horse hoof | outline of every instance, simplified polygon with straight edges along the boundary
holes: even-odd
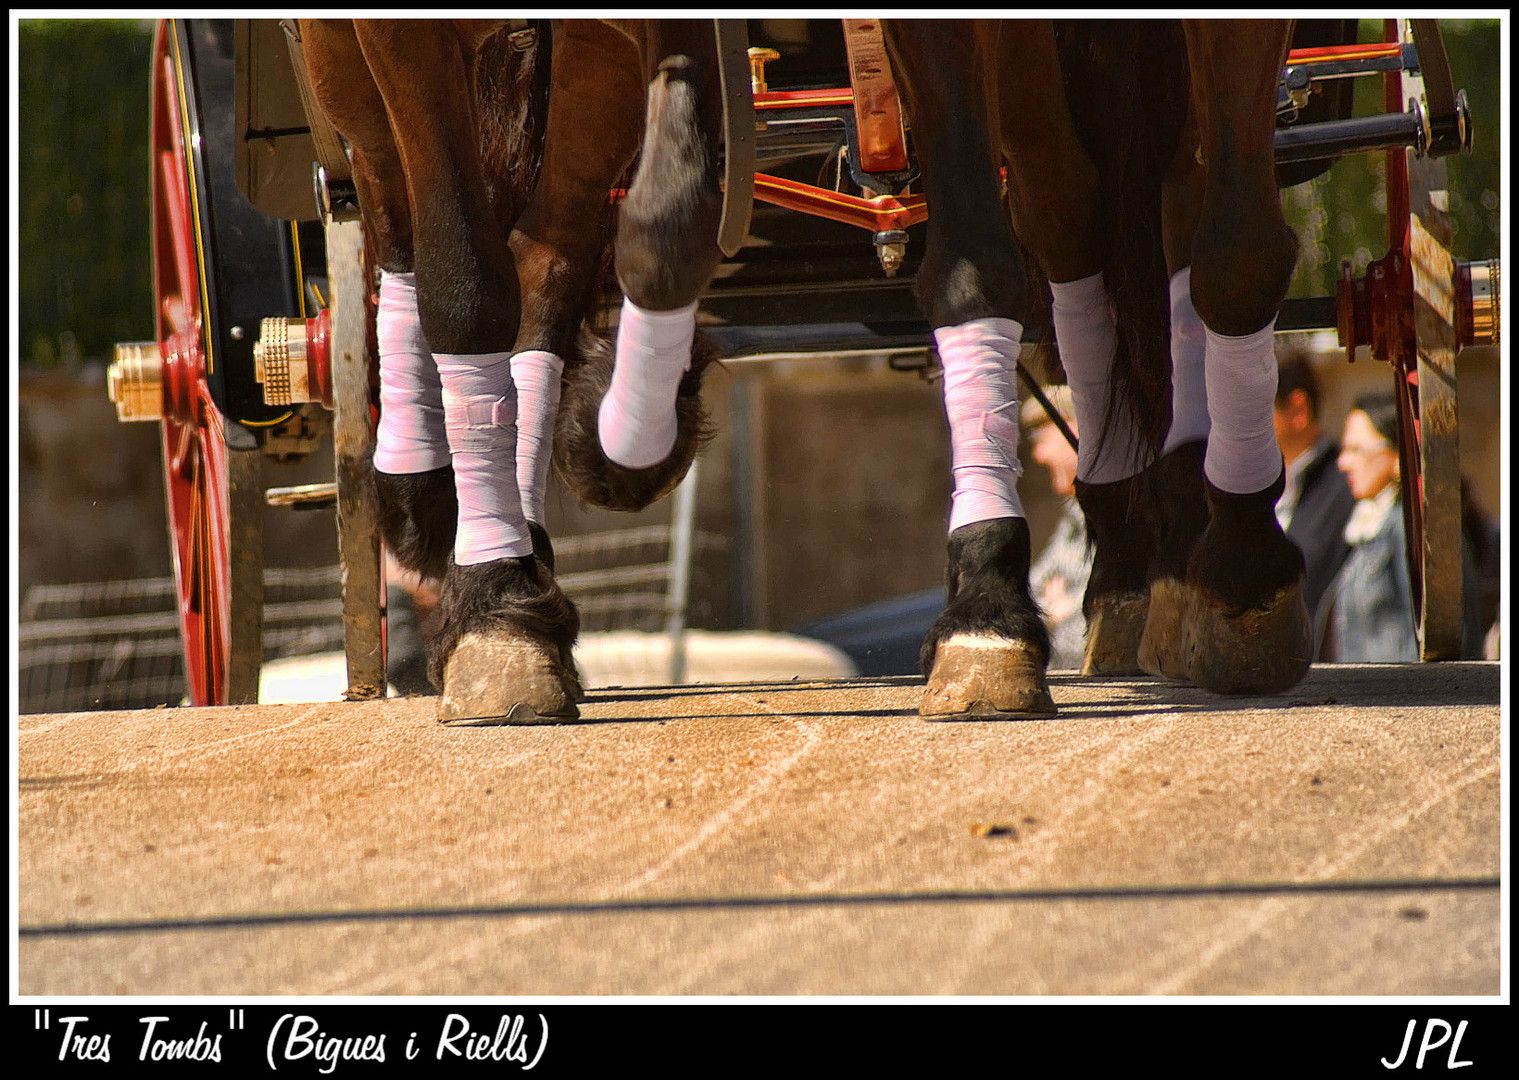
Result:
[[[1082,675],[1117,676],[1133,676],[1141,673],[1138,654],[1147,619],[1149,600],[1148,594],[1129,593],[1102,597],[1098,600],[1088,621],[1085,655],[1082,670]]]
[[[1188,679],[1187,645],[1188,613],[1191,594],[1186,585],[1177,578],[1161,578],[1151,584],[1146,617],[1136,655],[1137,664],[1142,671],[1154,676],[1183,681]]]
[[[439,702],[436,720],[448,726],[479,726],[547,724],[571,721],[580,717],[575,701],[584,695],[572,670],[566,672],[557,650],[532,638],[471,632],[462,637],[445,663],[443,692]]]
[[[1186,678],[1199,688],[1222,694],[1277,694],[1295,686],[1309,670],[1312,654],[1312,629],[1300,583],[1296,583],[1274,595],[1264,608],[1230,613],[1220,600],[1195,587],[1188,614]]]
[[[1056,708],[1048,690],[1043,666],[1035,651],[1020,641],[985,636],[958,634],[938,643],[931,672],[918,712],[925,720],[938,721],[958,719],[1023,719],[1044,718],[1056,715]]]

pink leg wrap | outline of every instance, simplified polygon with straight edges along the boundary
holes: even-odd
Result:
[[[1250,336],[1228,337],[1207,330],[1205,355],[1208,409],[1212,427],[1203,467],[1207,479],[1223,492],[1244,494],[1262,491],[1282,473],[1282,456],[1275,437],[1272,407],[1277,384],[1273,321]]]
[[[980,318],[956,326],[936,328],[934,335],[944,373],[945,406],[951,435],[954,490],[948,531],[983,520],[1025,516],[1016,487],[1022,469],[1018,456],[1019,428],[1016,365],[1022,329],[1018,321],[1002,318]]]
[[[564,362],[557,355],[543,351],[526,351],[512,356],[510,363],[511,376],[516,390],[517,414],[517,480],[523,511],[527,520],[541,525],[544,521],[544,503]]]
[[[374,458],[375,469],[393,475],[422,473],[449,464],[450,457],[444,422],[441,384],[434,360],[421,331],[414,274],[391,274],[382,270],[377,318],[377,333],[380,356],[381,406]]]
[[[517,446],[516,403],[508,352],[470,355],[437,354],[435,358],[442,381],[442,398],[459,506],[455,548],[455,562],[462,566],[532,554],[532,543],[524,518],[516,477]]]
[[[1053,301],[1052,315],[1060,356],[1071,391],[1080,436],[1077,478],[1088,483],[1109,483],[1135,475],[1149,464],[1133,418],[1125,408],[1110,418],[1106,416],[1117,347],[1116,325],[1101,272],[1086,278],[1064,283],[1051,282]]]
[[[601,447],[609,459],[626,469],[650,468],[664,460],[673,449],[677,432],[675,402],[680,381],[689,368],[696,321],[696,303],[669,311],[647,312],[625,298],[618,328],[614,371],[608,392],[599,407],[598,426]]]
[[[1165,453],[1183,443],[1207,439],[1210,431],[1205,369],[1206,330],[1192,303],[1190,287],[1191,271],[1189,266],[1178,272],[1170,281],[1171,309],[1172,395],[1172,423],[1163,447]]]

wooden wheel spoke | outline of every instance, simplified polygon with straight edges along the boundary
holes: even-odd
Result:
[[[189,491],[189,541],[187,545],[188,563],[185,575],[185,590],[191,611],[204,613],[205,609],[203,604],[207,575],[204,538],[207,530],[207,518],[206,497],[203,483],[201,454],[197,451],[193,456],[190,473],[187,479]]]
[[[178,427],[170,468],[176,475],[189,482],[193,476],[193,460],[195,447],[195,429],[189,423]]]
[[[164,209],[168,212],[179,293],[177,297],[180,321],[175,323],[169,309],[176,297],[165,298],[164,306],[176,331],[185,330],[198,311],[199,285],[195,256],[192,247],[189,208],[183,196],[187,189],[183,168],[183,159],[164,151],[160,156],[160,165],[163,176]]]

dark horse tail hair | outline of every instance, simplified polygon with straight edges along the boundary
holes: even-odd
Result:
[[[509,234],[525,209],[541,173],[548,109],[552,44],[547,21],[535,22],[530,40],[502,29],[482,44],[473,69],[472,98],[489,198],[505,235]]]
[[[1055,28],[1066,94],[1077,133],[1098,171],[1101,199],[1098,234],[1109,239],[1101,264],[1107,289],[1117,313],[1118,348],[1105,416],[1127,406],[1136,420],[1139,439],[1150,457],[1158,456],[1171,421],[1168,277],[1161,234],[1161,186],[1172,161],[1188,108],[1189,88],[1185,46],[1179,24],[1161,20],[1057,20]],[[1048,320],[1049,286],[1033,259],[1027,259],[1035,299],[1043,302]],[[1111,425],[1104,423],[1099,431],[1080,433],[1101,443]]]

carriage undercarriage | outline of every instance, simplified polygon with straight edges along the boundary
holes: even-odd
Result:
[[[377,696],[385,689],[381,554],[359,467],[374,434],[373,268],[342,165],[307,119],[279,23],[241,20],[233,28],[201,21],[161,23],[153,55],[153,192],[157,342],[119,346],[109,385],[123,419],[159,420],[191,701],[199,705],[256,701],[261,647],[262,504],[334,505],[337,509],[350,698]],[[1421,658],[1434,661],[1459,657],[1462,585],[1455,387],[1455,355],[1465,345],[1498,340],[1497,263],[1463,264],[1450,258],[1442,157],[1470,145],[1471,126],[1430,23],[1419,25],[1416,41],[1399,22],[1385,44],[1292,55],[1278,106],[1286,114],[1301,106],[1317,80],[1366,72],[1385,82],[1384,115],[1279,128],[1278,163],[1373,151],[1388,153],[1388,253],[1358,279],[1346,269],[1336,296],[1286,302],[1277,330],[1336,329],[1351,358],[1361,344],[1392,365],[1404,432],[1402,471]],[[702,301],[710,332],[733,355],[743,352],[744,326],[766,324],[787,351],[927,348],[928,323],[901,314],[917,311],[909,288],[922,245],[914,242],[930,207],[911,190],[915,178],[905,132],[873,53],[870,21],[847,20],[836,60],[855,80],[805,71],[793,86],[782,50],[751,49],[755,130],[754,231],[768,242],[729,261]],[[329,426],[335,435],[335,483],[302,490],[261,490],[258,457],[309,454]],[[830,218],[866,233],[853,245],[811,241],[805,214]],[[801,249],[823,283],[787,281],[786,258]],[[819,173],[818,160],[831,167],[833,182],[808,183],[795,176]],[[312,162],[326,162],[312,197]]]

